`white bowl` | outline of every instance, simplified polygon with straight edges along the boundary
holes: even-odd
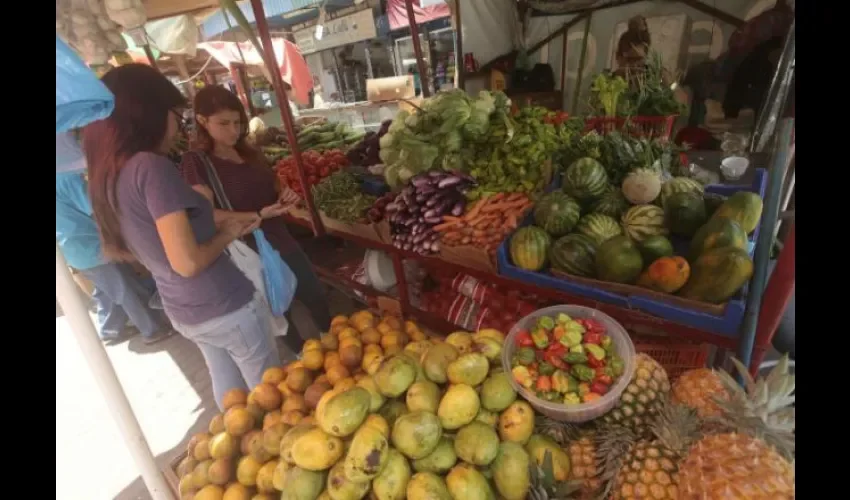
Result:
[[[720,169],[726,179],[736,180],[743,176],[749,165],[749,159],[744,157],[732,156],[733,157],[728,157],[722,160]]]

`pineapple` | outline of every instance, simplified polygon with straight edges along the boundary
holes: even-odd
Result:
[[[713,370],[705,368],[700,368],[687,371],[680,376],[672,386],[672,393],[673,401],[687,406],[697,411],[698,415],[702,418],[717,417],[721,415],[721,409],[713,399],[718,398],[728,400],[729,396],[721,381],[720,376]]]
[[[795,383],[794,375],[788,374],[788,360],[785,356],[767,377],[754,381],[742,364],[733,359],[736,368],[745,382],[746,390],[742,389],[728,373],[717,372],[728,394],[728,399],[714,398],[721,411],[721,416],[710,419],[713,424],[726,428],[727,432],[705,437],[694,444],[680,467],[680,497],[684,499],[720,498],[775,499],[794,499],[794,445],[795,413],[793,408]]]
[[[604,450],[606,466],[606,489],[610,489],[610,498],[617,500],[624,500],[636,498],[669,499],[674,500],[678,498],[678,464],[692,441],[698,434],[700,423],[694,411],[682,405],[666,404],[650,425],[650,430],[654,436],[653,440],[641,439],[627,431],[613,437]],[[634,443],[624,455],[621,451],[630,441]]]
[[[647,355],[641,353],[635,357],[635,369],[630,382],[624,391],[615,408],[603,416],[602,420],[605,425],[621,425],[629,428],[640,434],[644,434],[650,422],[659,411],[670,391],[670,385],[667,373],[659,363]]]
[[[681,499],[728,498],[764,499],[778,500],[795,498],[793,466],[771,447],[762,441],[744,434],[727,433],[708,436],[694,444],[680,468],[679,491]]]
[[[537,432],[553,439],[566,451],[570,461],[570,480],[580,483],[581,487],[577,498],[588,499],[593,498],[595,493],[601,485],[596,462],[596,445],[594,440],[595,436],[590,432],[567,423],[559,422],[547,417],[537,417]]]

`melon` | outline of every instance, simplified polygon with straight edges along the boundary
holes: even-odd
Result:
[[[609,189],[592,207],[592,212],[610,216],[619,220],[622,215],[631,205],[619,189]]]
[[[561,237],[553,243],[550,252],[551,269],[574,275],[588,277],[592,277],[595,273],[595,256],[598,246],[593,239],[583,234],[575,233]]]
[[[662,185],[661,190],[661,206],[666,208],[666,202],[669,197],[677,193],[689,193],[697,195],[701,197],[704,192],[704,186],[697,180],[687,177],[674,177]]]
[[[709,250],[700,255],[692,264],[690,278],[679,293],[682,297],[712,303],[723,303],[733,297],[749,280],[753,273],[753,262],[746,250],[734,247],[722,247]]]
[[[665,217],[663,209],[654,205],[646,204],[632,207],[624,214],[621,220],[623,228],[626,234],[638,243],[651,236],[666,235],[670,232],[665,224]]]
[[[722,217],[736,221],[746,233],[750,233],[755,230],[759,222],[763,208],[763,200],[756,194],[751,192],[741,191],[732,195],[718,207],[711,217],[715,218]]]
[[[595,261],[597,278],[606,281],[627,284],[632,284],[637,280],[643,268],[643,261],[640,251],[633,241],[623,234],[609,239],[599,247],[596,253]]]
[[[622,182],[622,191],[626,199],[633,204],[648,204],[653,202],[659,195],[661,191],[661,177],[657,172],[651,169],[639,169],[629,173]]]
[[[746,233],[736,221],[726,218],[715,218],[713,217],[697,231],[691,240],[689,251],[689,260],[693,261],[706,251],[716,248],[731,247],[746,250],[748,242]]]
[[[706,222],[707,218],[705,210],[705,204],[701,195],[695,193],[682,191],[674,193],[668,198],[664,207],[664,211],[666,219],[666,223],[671,232],[676,235],[688,238],[692,237],[701,226]]]
[[[601,244],[612,237],[622,234],[622,229],[615,219],[609,216],[601,214],[592,213],[586,215],[580,219],[576,226],[575,231],[578,233],[583,234],[595,240],[597,244]]]
[[[538,271],[544,267],[547,261],[549,247],[551,244],[551,238],[545,230],[535,226],[528,226],[519,229],[511,238],[509,246],[509,252],[513,263],[518,267],[525,270]]]
[[[580,205],[575,199],[564,193],[559,191],[555,191],[542,196],[537,202],[533,214],[535,224],[546,231],[551,235],[556,237],[570,233],[578,221],[580,216]]]
[[[706,213],[707,217],[711,218],[718,208],[726,201],[727,197],[720,194],[709,192],[705,192],[703,196],[703,200],[705,205]]]
[[[563,191],[577,199],[578,201],[583,202],[596,199],[602,196],[608,188],[608,177],[603,165],[593,158],[585,157],[575,161],[568,167],[564,173],[563,182]]]

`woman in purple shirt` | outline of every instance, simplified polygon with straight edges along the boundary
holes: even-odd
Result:
[[[273,340],[269,309],[247,278],[224,251],[231,242],[248,234],[260,224],[260,218],[225,218],[215,224],[211,202],[184,182],[174,164],[166,156],[180,129],[185,100],[176,88],[155,69],[139,64],[128,64],[109,71],[101,80],[115,96],[115,107],[111,116],[86,126],[83,132],[83,148],[87,156],[91,200],[106,256],[117,261],[132,255],[148,269],[155,280],[166,312],[177,331],[197,344],[204,356],[210,373],[216,401],[221,408],[224,392],[234,388],[246,389],[260,383],[264,370],[281,363]]]

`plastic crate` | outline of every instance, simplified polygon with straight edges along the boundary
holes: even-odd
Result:
[[[589,284],[552,275],[549,271],[539,272],[527,271],[514,266],[509,257],[508,244],[511,238],[507,238],[499,247],[497,254],[498,274],[545,288],[551,288],[624,308],[636,309],[670,321],[733,338],[738,336],[746,305],[747,286],[735,297],[727,302],[725,307],[711,306],[704,309],[697,309],[641,295],[629,295],[596,287]],[[767,181],[767,172],[763,169],[757,169],[752,184],[748,186],[713,185],[706,186],[706,191],[724,195],[728,195],[738,191],[748,191],[757,193],[763,198]],[[672,238],[674,246],[680,253],[685,242]],[[753,242],[757,240],[760,227],[760,222],[753,234]],[[532,224],[532,219],[529,215],[523,222],[523,226]],[[754,252],[754,243],[750,247],[750,253]]]
[[[667,338],[651,338],[645,339],[638,337],[633,337],[636,352],[647,354],[663,366],[671,381],[675,380],[683,373],[689,370],[705,367],[708,358],[710,346],[706,344],[685,343]]]
[[[636,137],[646,137],[670,139],[674,124],[679,115],[670,115],[668,116],[645,116],[623,117],[599,117],[587,118],[585,121],[585,132],[595,131],[600,134],[612,131],[616,131],[623,132]]]

